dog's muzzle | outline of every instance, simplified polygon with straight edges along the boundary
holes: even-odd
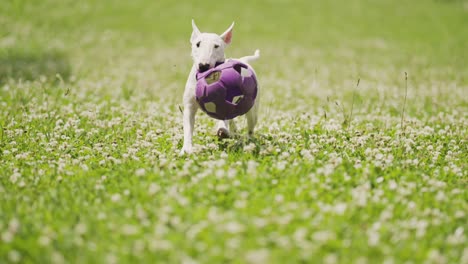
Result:
[[[210,69],[210,64],[206,64],[200,63],[198,65],[199,72],[204,72]]]

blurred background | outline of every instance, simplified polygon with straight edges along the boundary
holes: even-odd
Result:
[[[258,48],[262,51],[262,59],[254,64],[266,92],[262,95],[272,106],[279,96],[295,100],[274,106],[285,109],[299,105],[322,102],[328,97],[349,98],[359,77],[362,94],[372,90],[371,96],[381,100],[384,93],[401,97],[401,87],[405,71],[409,72],[413,85],[408,97],[417,96],[419,90],[430,89],[436,83],[444,83],[435,95],[458,97],[463,92],[458,89],[466,86],[468,29],[468,1],[447,0],[383,1],[367,0],[294,1],[274,0],[248,1],[153,1],[147,0],[121,1],[101,0],[65,1],[47,0],[41,1],[9,0],[0,5],[0,81],[36,80],[41,76],[47,80],[61,80],[75,82],[70,92],[80,98],[92,96],[142,100],[163,100],[174,105],[179,103],[191,63],[189,38],[191,31],[191,18],[195,19],[201,31],[222,33],[234,20],[236,23],[232,45],[227,50],[227,57],[239,57],[251,53]],[[400,92],[391,93],[397,84]],[[455,86],[456,90],[445,93]]]
[[[142,107],[142,102],[162,103],[171,111],[178,111],[187,75],[191,66],[190,49],[191,21],[192,17],[202,31],[221,33],[235,20],[233,43],[226,51],[228,57],[242,57],[260,48],[263,57],[254,64],[261,82],[263,106],[262,114],[266,117],[279,112],[322,114],[326,112],[340,115],[343,109],[332,105],[337,102],[349,109],[355,93],[358,113],[366,113],[375,109],[386,115],[399,116],[404,91],[404,72],[410,75],[408,94],[408,113],[417,116],[429,115],[444,108],[443,102],[450,102],[450,107],[464,107],[467,102],[463,99],[467,89],[468,2],[453,0],[417,0],[408,2],[363,0],[299,1],[266,0],[256,1],[162,1],[139,0],[132,1],[106,0],[60,1],[46,0],[39,3],[21,0],[3,1],[0,10],[0,82],[6,83],[29,80],[62,84],[58,93],[67,93],[68,99],[76,103],[83,101],[133,101],[132,108]],[[47,89],[47,93],[56,94],[58,89]],[[360,82],[356,95],[356,83],[359,78]],[[26,94],[34,96],[34,91]]]

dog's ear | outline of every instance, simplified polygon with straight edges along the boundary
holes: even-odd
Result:
[[[232,36],[234,24],[234,21],[229,28],[221,35],[221,37],[226,44],[230,44],[232,40]]]
[[[192,18],[192,27],[193,29],[190,41],[192,42],[190,43],[193,43],[201,32],[200,31],[196,25],[194,20]]]

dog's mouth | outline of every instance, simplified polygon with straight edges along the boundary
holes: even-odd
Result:
[[[198,66],[198,71],[201,73],[205,72],[224,63],[224,61],[219,61],[221,62],[217,62],[216,61],[215,66],[211,66],[211,64],[207,64],[199,63]]]

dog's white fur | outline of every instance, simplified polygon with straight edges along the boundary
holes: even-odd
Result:
[[[184,110],[183,111],[183,119],[184,141],[180,154],[192,153],[192,138],[194,127],[195,115],[198,108],[195,95],[196,83],[196,72],[202,67],[211,69],[215,67],[216,63],[225,61],[225,48],[231,43],[233,31],[234,22],[223,34],[219,35],[212,33],[202,33],[198,28],[192,19],[192,26],[193,30],[190,41],[192,46],[192,56],[194,63],[187,80],[183,97]],[[249,135],[253,135],[254,129],[257,122],[258,106],[258,94],[256,103],[246,115]],[[220,137],[227,137],[231,134],[230,130],[235,132],[235,125],[232,119],[228,121],[219,121],[217,127],[217,135]],[[246,64],[251,68],[248,62],[258,59],[260,55],[257,49],[254,55],[242,57],[239,60]]]

